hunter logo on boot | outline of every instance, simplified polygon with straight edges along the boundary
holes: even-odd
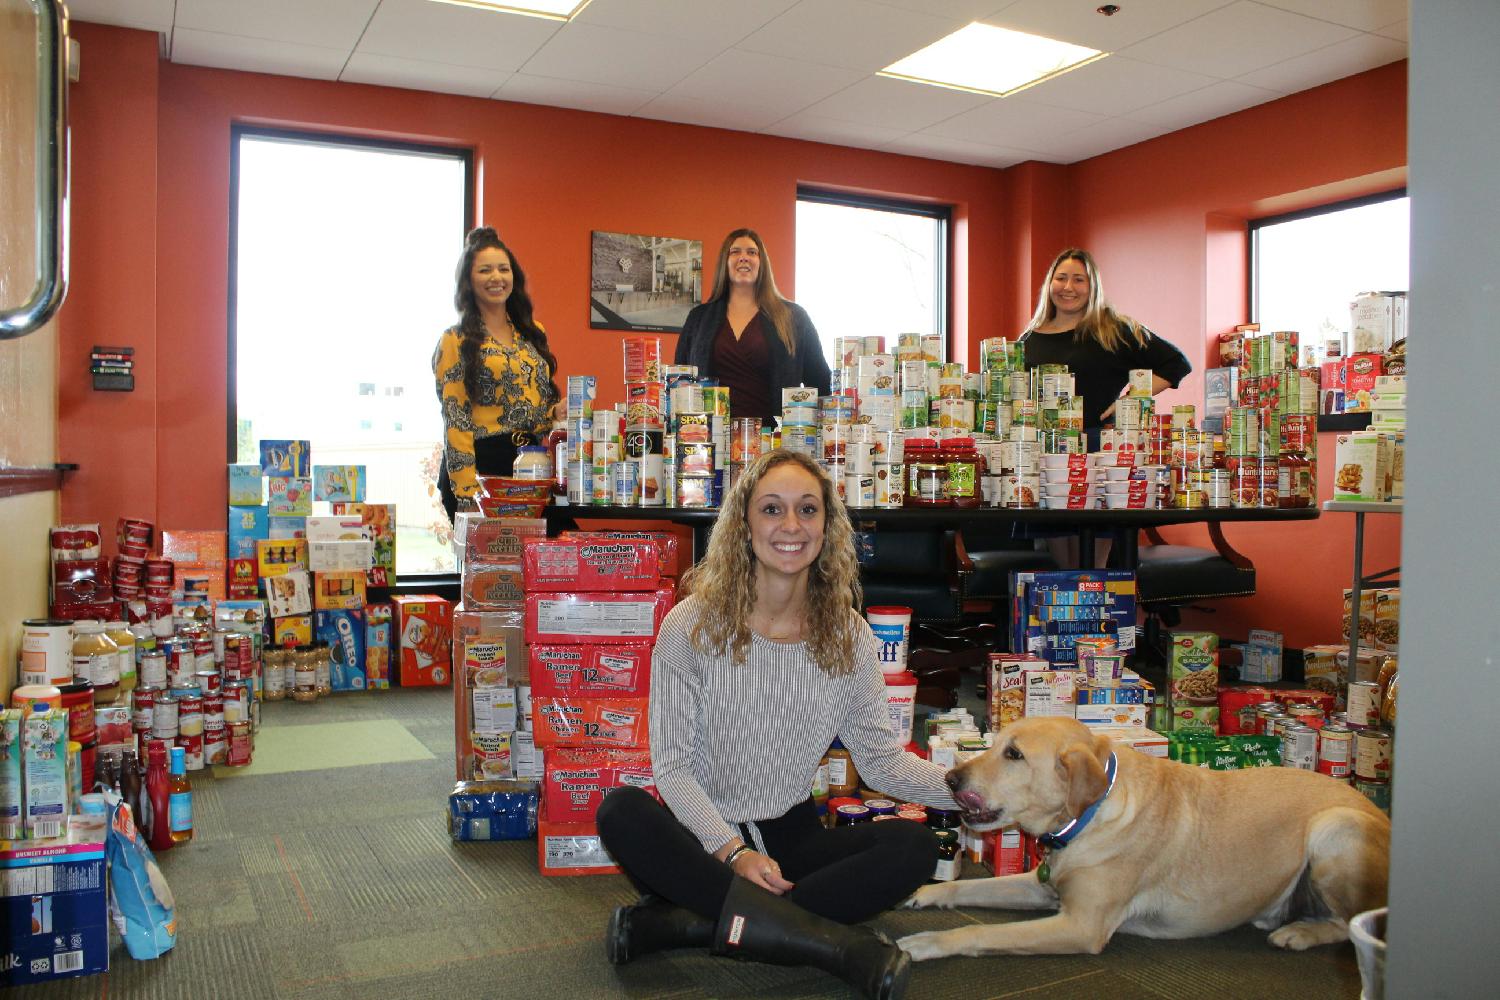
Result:
[[[736,914],[732,919],[727,938],[727,944],[734,946],[739,946],[745,925],[745,917]]]

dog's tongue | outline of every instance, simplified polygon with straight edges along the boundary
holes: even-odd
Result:
[[[974,791],[965,789],[955,794],[954,798],[963,809],[970,812],[983,812],[987,811],[986,803],[981,795]]]

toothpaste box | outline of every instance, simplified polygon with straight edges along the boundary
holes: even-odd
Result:
[[[49,709],[31,714],[21,723],[22,745],[22,767],[24,790],[22,815],[24,836],[28,839],[56,838],[62,835],[67,813],[69,790],[66,751],[68,735],[67,710]]]
[[[0,885],[4,886],[3,908],[0,912],[0,925],[5,926],[4,957],[0,961],[0,986],[17,986],[98,973],[108,970],[109,944],[109,922],[106,905],[105,849],[102,843],[52,843],[0,851]]]
[[[656,589],[660,579],[659,566],[660,557],[654,542],[646,540],[571,537],[565,538],[525,540],[523,551],[526,588],[530,591],[639,591]]]

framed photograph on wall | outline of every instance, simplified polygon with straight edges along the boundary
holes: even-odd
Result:
[[[648,332],[680,332],[689,311],[702,300],[702,241],[594,231],[591,235],[590,323],[592,328]]]

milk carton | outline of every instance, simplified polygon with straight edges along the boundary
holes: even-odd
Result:
[[[0,710],[0,840],[15,840],[20,838],[22,831],[22,802],[23,796],[21,726],[23,712],[18,709]]]

